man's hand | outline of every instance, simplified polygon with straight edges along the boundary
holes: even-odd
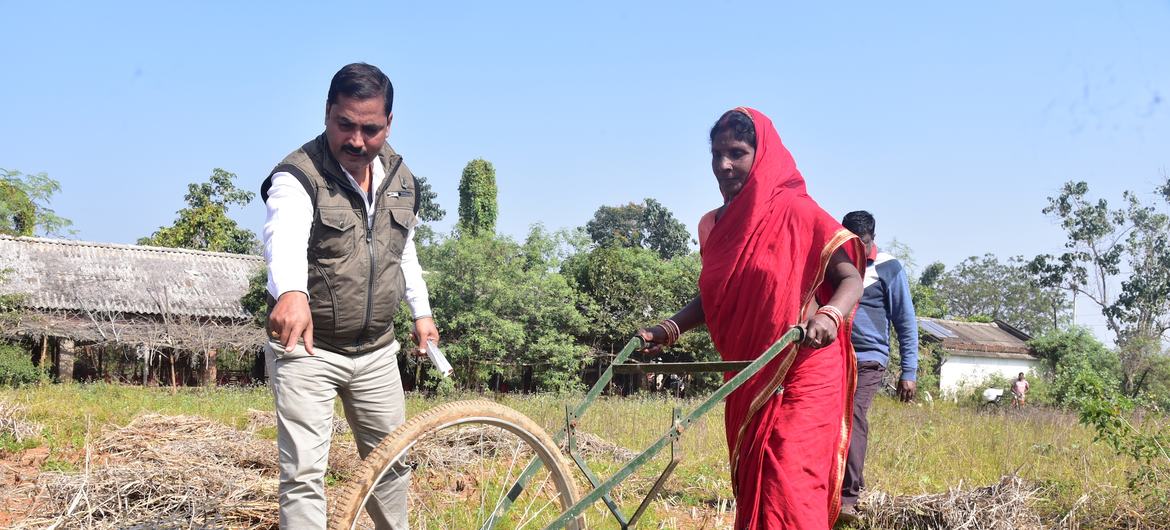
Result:
[[[913,400],[916,394],[916,381],[908,380],[900,380],[898,384],[897,391],[898,397],[904,402],[909,402]]]
[[[313,330],[311,313],[309,307],[307,294],[300,291],[287,291],[280,296],[269,318],[268,326],[270,339],[280,342],[284,347],[286,352],[293,351],[299,339],[303,339],[306,351],[313,356]]]
[[[415,342],[417,346],[414,352],[416,356],[421,357],[426,355],[427,340],[434,341],[436,345],[439,343],[439,334],[432,317],[427,316],[419,318],[414,321],[414,329],[412,332],[412,338]]]

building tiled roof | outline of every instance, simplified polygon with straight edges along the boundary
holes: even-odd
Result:
[[[24,237],[0,236],[0,271],[4,271],[0,286],[0,294],[21,293],[24,297],[22,305],[27,309],[100,312],[151,315],[173,315],[202,318],[249,319],[239,302],[247,290],[250,277],[263,266],[263,259],[258,256],[196,251],[182,249]]]
[[[1001,358],[1035,359],[1027,342],[1032,337],[1001,320],[988,323],[968,322],[929,318],[918,318],[923,340],[940,343],[943,348],[952,354],[978,357]]]

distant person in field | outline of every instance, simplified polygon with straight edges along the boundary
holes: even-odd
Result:
[[[792,345],[725,399],[725,424],[736,505],[736,530],[828,529],[837,518],[855,375],[850,341],[850,319],[861,293],[865,251],[859,239],[843,227],[809,196],[805,181],[768,116],[743,106],[724,113],[710,130],[711,164],[724,203],[701,218],[698,231],[702,264],[698,296],[667,321],[637,331],[655,350],[674,343],[681,333],[706,323],[714,344],[725,361],[755,360],[796,324],[807,330],[803,343]]]
[[[324,529],[326,525],[325,474],[332,431],[335,397],[340,397],[360,455],[364,458],[405,418],[404,396],[396,358],[400,348],[393,323],[401,301],[406,299],[414,316],[413,333],[419,347],[405,348],[423,355],[428,340],[439,342],[413,240],[419,206],[416,180],[399,155],[386,143],[392,118],[393,86],[381,69],[357,62],[339,69],[329,86],[324,117],[325,131],[287,156],[266,178],[260,191],[268,210],[263,239],[269,276],[269,309],[266,365],[275,399],[280,472],[280,528]],[[407,530],[408,469],[390,471],[376,486],[366,508],[377,529]]]
[[[897,393],[901,401],[911,401],[915,397],[918,348],[918,328],[907,275],[899,261],[890,254],[879,252],[874,241],[876,220],[866,210],[847,213],[842,222],[845,227],[858,236],[865,245],[867,266],[864,278],[864,290],[854,319],[851,338],[857,361],[857,384],[853,404],[853,427],[842,491],[842,521],[857,522],[856,502],[864,485],[864,467],[868,442],[868,421],[867,414],[875,395],[882,386],[890,355],[890,325],[897,334],[900,358],[900,372]]]
[[[1021,408],[1025,405],[1026,399],[1026,395],[1030,388],[1030,383],[1026,380],[1024,372],[1020,372],[1017,379],[1013,381],[1011,389],[1013,396],[1013,400],[1012,404],[1014,407]]]

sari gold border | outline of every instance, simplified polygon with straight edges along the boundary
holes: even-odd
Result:
[[[836,450],[836,458],[835,465],[830,474],[832,489],[830,495],[828,510],[829,516],[828,525],[833,527],[840,513],[842,501],[842,487],[852,429],[853,405],[857,381],[857,365],[855,352],[851,340],[845,343],[846,382],[843,400],[843,411],[840,436]],[[855,243],[855,265],[864,276],[866,264],[866,253],[864,247],[858,239]],[[850,331],[852,326],[852,321],[848,321]]]
[[[747,427],[761,408],[780,386],[799,351],[800,343],[789,346],[790,353],[783,354],[783,361],[772,378],[760,393],[755,396],[743,421],[738,428],[735,447],[731,450],[731,467],[733,492],[737,489],[738,475],[738,463],[744,435]],[[857,236],[846,229],[841,228],[833,236],[821,251],[816,277],[809,290],[804,294],[798,318],[802,319],[812,301],[816,291],[824,280],[826,267],[833,253],[850,239],[856,240]],[[837,504],[840,499],[840,482],[841,478],[837,478]],[[852,319],[852,311],[845,318]],[[848,399],[852,402],[852,392]],[[851,411],[846,418],[851,418]],[[848,437],[845,442],[847,448]]]

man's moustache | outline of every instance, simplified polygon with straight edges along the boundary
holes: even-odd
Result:
[[[342,147],[343,151],[352,155],[358,156],[362,156],[366,154],[366,151],[363,149],[355,148],[351,146],[346,145]]]

